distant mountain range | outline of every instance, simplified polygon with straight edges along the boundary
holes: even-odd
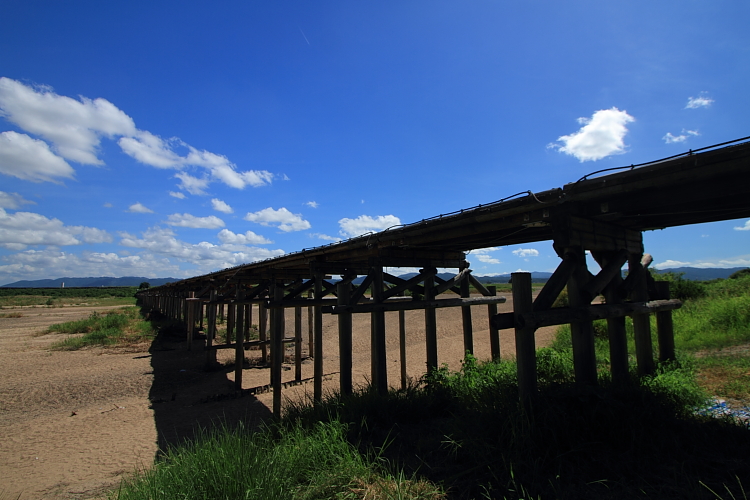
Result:
[[[65,278],[23,281],[19,281],[0,286],[7,288],[61,288],[64,282],[64,287],[103,287],[138,286],[143,282],[148,282],[152,287],[159,286],[167,283],[180,281],[176,278],[116,277],[101,277],[73,278],[63,277]],[[684,279],[696,281],[704,281],[716,279],[725,279],[735,272],[746,268],[742,267],[728,268],[705,268],[681,267],[661,270],[657,271],[663,273],[670,272],[682,275]],[[502,274],[498,275],[475,277],[482,283],[506,283],[510,280],[511,274]],[[531,272],[533,283],[545,283],[553,273],[546,272]],[[447,281],[455,275],[448,273],[438,273],[438,277]],[[417,273],[409,273],[399,277],[406,280],[414,277]],[[359,277],[352,283],[359,284],[363,281],[365,277]]]
[[[142,282],[147,282],[152,286],[158,286],[179,280],[175,278],[157,278],[135,277],[99,277],[77,278],[62,277],[64,278],[39,280],[19,281],[3,285],[0,287],[9,288],[59,288],[63,287],[63,282],[65,288],[86,287],[110,287],[139,286]]]

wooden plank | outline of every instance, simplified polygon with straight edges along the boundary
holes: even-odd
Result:
[[[340,391],[342,395],[347,395],[351,394],[353,390],[352,379],[352,368],[353,364],[352,359],[352,317],[351,313],[338,315],[339,342],[340,376]],[[338,303],[343,306],[348,305],[352,288],[350,283],[343,282],[338,284]]]
[[[575,254],[563,254],[562,261],[555,270],[535,299],[533,309],[537,311],[549,309],[565,287],[570,277],[575,270],[577,265],[577,260]]]
[[[440,294],[450,289],[459,295],[463,293],[461,288],[456,288],[456,285],[459,285],[465,282],[468,285],[466,278],[470,275],[471,271],[469,268],[463,268],[459,273],[448,280],[442,280],[436,276],[436,282],[439,282],[439,286],[436,287],[436,294]]]
[[[372,273],[369,273],[358,287],[354,291],[351,296],[350,300],[350,304],[357,304],[364,295],[372,283],[373,279]]]
[[[383,300],[386,300],[392,297],[399,296],[405,291],[410,290],[416,291],[419,293],[423,293],[423,287],[417,285],[423,281],[423,276],[419,274],[407,280],[396,277],[387,273],[383,273],[384,280],[395,285],[396,286],[390,288],[383,296]]]
[[[496,294],[491,293],[489,287],[485,287],[478,279],[471,274],[469,274],[468,277],[470,283],[484,296],[495,296]]]
[[[537,389],[536,356],[534,328],[524,327],[515,327],[516,354],[519,396],[522,401],[527,402],[536,395]],[[513,303],[515,315],[533,312],[531,273],[512,273]]]

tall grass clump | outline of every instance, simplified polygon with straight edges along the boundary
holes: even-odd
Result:
[[[59,333],[72,335],[61,341],[53,344],[52,348],[62,350],[74,350],[89,346],[99,345],[103,346],[124,343],[136,343],[152,339],[155,333],[151,324],[141,319],[137,307],[127,307],[122,309],[107,312],[103,314],[96,312],[92,313],[87,319],[68,322],[52,325],[42,333]],[[84,334],[81,336],[71,336],[75,334]]]
[[[428,487],[418,488],[403,476],[393,478],[377,474],[377,457],[362,456],[346,438],[346,426],[336,421],[315,423],[309,430],[295,425],[283,429],[270,427],[254,433],[240,425],[233,429],[225,427],[212,431],[205,431],[182,446],[168,450],[162,460],[153,468],[124,483],[114,496],[117,500],[228,499],[301,499],[366,498],[362,493],[370,492],[369,498],[399,498],[388,494],[411,491],[426,495],[408,498],[437,498]]]

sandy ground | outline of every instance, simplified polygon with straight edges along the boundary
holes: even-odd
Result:
[[[192,351],[187,351],[183,331],[155,343],[126,348],[93,348],[77,351],[50,351],[50,345],[64,337],[58,334],[39,335],[48,325],[87,317],[94,311],[108,308],[80,307],[53,308],[38,307],[11,310],[24,314],[22,318],[0,318],[0,424],[3,430],[0,440],[0,498],[41,499],[101,498],[126,475],[151,465],[159,449],[192,436],[197,426],[208,427],[223,422],[230,425],[242,420],[254,426],[271,416],[272,393],[234,397],[233,366],[206,373],[202,341],[195,341]],[[457,369],[464,354],[460,308],[437,309],[439,361]],[[406,312],[408,374],[412,377],[420,377],[425,371],[424,314],[421,310]],[[370,315],[355,315],[354,320],[354,384],[365,384],[370,372]],[[336,317],[324,314],[324,391],[338,388],[338,346]],[[387,347],[390,386],[399,386],[398,313],[386,313]],[[472,307],[475,353],[480,360],[490,358],[486,305]],[[304,384],[284,389],[284,399],[296,400],[312,396],[313,360],[306,359],[302,364]],[[248,389],[269,384],[269,370],[249,364],[243,372],[243,388]],[[503,357],[514,353],[513,331],[500,332]],[[553,336],[553,327],[537,331],[537,347],[547,345]],[[304,337],[303,358],[307,358],[307,312],[303,312]],[[284,382],[294,380],[294,366],[284,366]],[[233,350],[220,350],[219,361],[231,362]],[[288,310],[287,331],[293,331],[293,312]],[[509,301],[499,306],[499,313],[513,310]],[[260,351],[247,351],[247,358],[260,358]]]

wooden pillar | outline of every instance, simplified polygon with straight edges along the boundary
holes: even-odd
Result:
[[[596,385],[597,377],[593,321],[579,321],[570,323],[572,341],[574,370],[576,383],[586,385]],[[570,308],[589,306],[591,302],[582,293],[583,288],[589,280],[584,249],[580,247],[566,248],[564,254],[574,254],[577,266],[568,280],[568,299]]]
[[[515,327],[515,337],[519,394],[521,401],[527,401],[535,396],[537,390],[536,354],[535,349],[535,328],[521,328]],[[531,278],[531,273],[512,273],[511,277],[512,283],[513,307],[515,314],[531,313],[533,309]]]
[[[648,314],[634,314],[632,317],[633,322],[637,367],[639,376],[654,374],[655,367],[650,327],[650,318]],[[645,274],[648,272],[641,262],[642,256],[637,254],[631,254],[628,265],[629,273],[640,273],[631,294],[632,300],[636,302],[649,301],[647,286],[647,280]]]
[[[470,306],[461,306],[462,316],[463,335],[464,347],[464,354],[469,353],[474,355],[473,342],[472,315]],[[468,276],[464,276],[460,283],[461,298],[470,298],[470,285]]]
[[[259,335],[259,340],[264,342],[268,339],[267,332],[267,323],[268,311],[263,303],[259,303],[258,321]],[[263,364],[268,363],[268,351],[265,343],[261,345],[261,355]],[[265,296],[263,295],[261,298]]]
[[[436,322],[436,313],[434,307],[428,306],[425,309],[425,330],[426,340],[427,362],[427,371],[429,372],[438,367],[437,329]],[[423,282],[425,293],[425,301],[431,301],[436,299],[434,280],[434,274],[437,270],[433,269],[424,269],[420,271],[426,275]]]
[[[627,346],[626,323],[626,319],[623,315],[622,317],[608,318],[607,324],[610,358],[610,369],[612,380],[615,385],[621,386],[626,385],[629,381],[629,366]],[[621,303],[622,299],[619,290],[623,281],[621,273],[617,273],[604,290],[603,292],[606,303],[612,305]],[[593,254],[603,269],[618,255],[614,252],[608,252],[604,253]]]
[[[252,310],[252,304],[248,303],[249,304],[244,304],[245,311],[244,316],[244,323],[243,334],[246,341],[250,340],[250,332],[252,325],[252,317],[253,319]]]
[[[659,362],[671,361],[676,359],[674,340],[674,336],[672,316],[672,311],[665,311],[656,313],[657,333],[657,338],[659,346]],[[657,298],[666,300],[670,299],[670,285],[668,281],[656,281],[655,283]]]
[[[300,382],[302,378],[301,362],[302,356],[302,307],[298,306],[295,309],[294,319],[295,317],[295,381]]]
[[[217,294],[216,290],[211,290],[209,302],[207,305],[207,319],[208,327],[206,333],[206,369],[211,369],[217,364],[216,354],[216,350],[211,348],[216,334],[217,306],[214,302],[217,298]]]
[[[381,309],[375,310],[371,313],[372,335],[372,346],[371,359],[373,376],[372,381],[379,394],[384,395],[388,393],[387,368],[386,343],[385,312]],[[382,303],[383,299],[383,271],[382,266],[378,265],[370,269],[373,276],[372,287],[372,297],[375,303]]]
[[[234,306],[235,312],[235,339],[235,390],[239,392],[242,388],[242,373],[244,362],[244,308],[242,304],[238,304]],[[236,297],[237,301],[241,301],[244,297],[244,292],[238,285],[236,293]]]
[[[339,344],[340,372],[340,391],[342,395],[347,395],[352,394],[352,312],[338,314]],[[346,306],[350,304],[351,286],[350,282],[342,282],[337,285],[337,293],[338,297],[337,304],[341,306]]]
[[[187,350],[192,350],[192,346],[195,324],[195,306],[198,305],[194,302],[185,300],[184,302],[187,310]],[[190,291],[189,294],[189,298],[194,298],[195,292]]]
[[[236,306],[233,302],[227,303],[227,310],[226,333],[226,344],[230,344],[232,340],[235,327]]]
[[[314,384],[313,397],[314,403],[320,403],[322,399],[323,358],[323,349],[322,342],[323,338],[322,311],[320,304],[314,307]],[[323,275],[317,272],[315,276],[314,293],[314,297],[319,300],[323,298]]]
[[[199,328],[200,330],[204,330],[204,304],[201,300],[198,305],[198,311],[199,315],[198,319],[199,323]]]
[[[501,353],[499,331],[492,323],[491,319],[498,314],[497,304],[488,304],[487,307],[488,312],[489,332],[490,336],[491,356],[493,360],[499,360],[501,357]],[[490,296],[497,296],[497,290],[496,286],[486,286]]]
[[[225,310],[224,303],[221,303],[219,306],[219,321],[220,323],[224,323],[225,319]]]
[[[402,310],[398,311],[399,323],[399,341],[400,363],[400,368],[401,388],[406,390],[407,384],[407,370],[406,347],[406,332],[405,311]],[[399,295],[404,296],[404,292]]]
[[[285,316],[285,309],[280,307],[270,311],[273,316],[273,327],[271,331],[272,342],[271,343],[272,367],[273,407],[273,413],[276,418],[280,418],[281,414],[282,365],[284,358]],[[273,299],[276,303],[283,301],[284,295],[284,289],[283,282],[277,280],[273,289]]]
[[[308,331],[308,355],[311,359],[314,355],[314,309],[312,306],[308,306],[307,309]],[[308,298],[313,298],[313,291],[308,289]]]

